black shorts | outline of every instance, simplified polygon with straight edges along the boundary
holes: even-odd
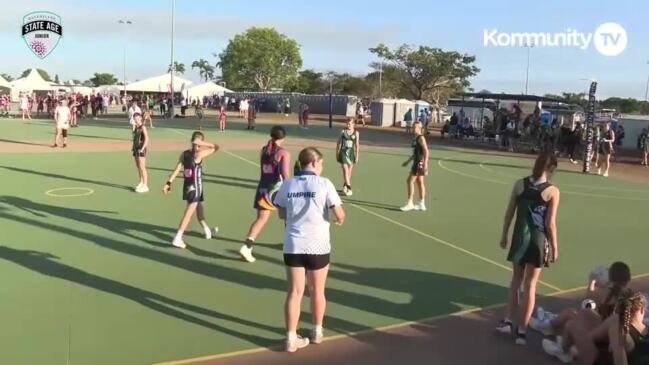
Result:
[[[599,146],[599,153],[605,155],[611,154],[611,146],[607,143],[601,143]]]
[[[68,134],[68,130],[66,129],[62,129],[62,136],[65,138],[67,138]]]
[[[411,169],[411,174],[414,176],[425,176],[424,164],[423,161],[414,161],[412,166]]]
[[[291,267],[302,267],[307,270],[312,271],[319,270],[327,266],[330,262],[330,254],[319,255],[299,254],[288,254],[284,253],[284,262],[286,266]]]
[[[184,191],[183,194],[183,200],[187,201],[187,203],[196,203],[203,202],[204,200],[203,192],[198,192],[194,189],[195,190]]]
[[[146,148],[141,151],[143,152],[139,152],[139,150],[132,150],[132,153],[133,157],[146,157],[147,150]]]

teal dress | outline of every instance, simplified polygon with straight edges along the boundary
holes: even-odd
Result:
[[[534,185],[530,177],[524,179],[524,188],[517,201],[516,218],[510,251],[508,255],[507,260],[517,265],[523,266],[528,264],[538,268],[544,266],[548,266],[548,260],[550,248],[547,241],[546,220],[546,214],[549,203],[543,200],[542,193],[552,185],[548,182]]]
[[[357,134],[356,130],[352,135],[349,135],[347,131],[343,130],[341,134],[340,141],[340,149],[338,157],[338,162],[342,164],[351,165],[355,164],[356,158],[356,144]]]

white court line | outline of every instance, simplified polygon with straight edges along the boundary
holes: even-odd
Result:
[[[500,268],[511,272],[512,271],[511,267],[505,265],[480,255],[444,240],[409,226],[385,216],[352,203],[350,205],[360,210],[405,229],[432,240],[436,242],[456,250],[473,257],[496,266]],[[556,291],[561,291],[562,289],[546,282],[539,280],[539,283],[547,287]]]
[[[51,189],[45,192],[45,195],[53,197],[61,198],[68,197],[78,197],[87,196],[93,194],[94,190],[90,188],[80,187],[67,187],[63,188],[59,188]],[[83,191],[82,193],[74,194],[60,194],[54,192],[65,191],[71,191],[69,190],[76,191]]]
[[[178,134],[183,136],[187,136],[188,135],[182,132],[172,128],[167,128],[170,130]]]
[[[631,189],[610,187],[592,186],[588,185],[572,184],[565,183],[560,185],[565,186],[569,186],[573,187],[589,189],[594,190],[604,190],[626,192],[634,192],[645,193],[649,192],[649,185],[647,189]],[[488,160],[479,163],[480,168],[488,172],[502,176],[515,179],[519,177],[517,176],[508,174],[485,166],[483,165],[492,162]],[[525,168],[527,167],[521,166],[511,166],[517,168]]]
[[[350,205],[364,212],[391,223],[441,244],[473,257],[496,266],[500,268],[511,272],[512,268],[490,259],[451,243],[434,236],[421,231],[392,219],[375,212],[359,206],[350,202]],[[230,155],[250,164],[258,167],[259,165],[252,161],[233,153],[224,151]],[[539,283],[555,291],[561,291],[562,289],[558,287],[540,280]]]
[[[617,200],[644,201],[649,201],[649,198],[633,197],[626,197],[609,195],[588,193],[581,192],[569,190],[561,189],[561,193],[571,194],[580,196],[602,198]],[[495,180],[474,175],[462,172],[448,167],[443,164],[443,162],[447,158],[443,158],[438,161],[438,165],[443,169],[452,173],[462,176],[482,181],[489,182],[502,185],[512,185],[513,187],[514,182],[504,182],[499,180]]]

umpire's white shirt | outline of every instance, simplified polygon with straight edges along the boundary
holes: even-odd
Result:
[[[286,209],[286,228],[284,244],[284,253],[291,254],[301,254],[320,255],[329,254],[331,250],[329,226],[329,209],[342,204],[341,200],[332,182],[327,178],[316,176],[313,172],[302,171],[283,183],[274,200],[275,205]]]

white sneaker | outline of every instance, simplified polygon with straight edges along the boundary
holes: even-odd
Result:
[[[537,318],[531,318],[529,324],[531,329],[541,333],[546,336],[550,336],[553,333],[550,321],[546,320],[542,320]]]
[[[346,185],[344,185],[342,189],[343,194],[346,196],[348,196],[348,189]]]
[[[415,206],[415,210],[424,211],[428,210],[427,209],[425,203],[422,201]]]
[[[549,355],[555,357],[564,363],[572,363],[573,359],[571,354],[564,352],[562,348],[561,343],[562,342],[561,337],[557,337],[557,342],[553,341],[549,339],[543,339],[542,344],[543,350]]]
[[[148,193],[149,191],[149,190],[148,186],[144,185],[142,185],[139,192],[142,193]]]
[[[570,159],[570,161],[571,163],[576,165],[577,164],[579,163],[575,160],[574,159]]]
[[[245,245],[243,245],[239,251],[240,254],[242,258],[246,261],[250,263],[254,263],[256,260],[252,254],[252,248],[249,248]],[[294,351],[289,351],[292,352]]]
[[[353,195],[353,191],[350,189],[348,189],[347,192],[347,196],[351,197]]]
[[[309,339],[307,338],[303,338],[299,336],[297,336],[297,338],[293,340],[286,340],[286,351],[291,353],[295,352],[300,349],[307,347],[309,344]]]
[[[186,245],[182,239],[182,238],[178,239],[174,239],[172,243],[173,246],[178,248],[185,249],[186,247]]]
[[[597,175],[601,175],[602,173],[601,172],[601,168],[598,168],[597,173]]]
[[[212,233],[212,229],[208,227],[203,227],[204,231],[204,233],[205,239],[209,240],[210,239],[213,237]],[[216,230],[218,229],[217,227]]]
[[[323,340],[323,333],[321,332],[319,332],[314,329],[312,329],[310,335],[310,343],[316,344],[321,344]]]
[[[603,175],[603,177],[608,177],[609,175],[608,171],[605,171]]]
[[[141,188],[143,184],[141,183],[140,183],[134,187],[134,191],[138,191],[140,188],[141,190]]]
[[[406,205],[400,208],[400,210],[406,212],[406,211],[410,211],[415,209],[415,206],[412,201],[408,201]]]

